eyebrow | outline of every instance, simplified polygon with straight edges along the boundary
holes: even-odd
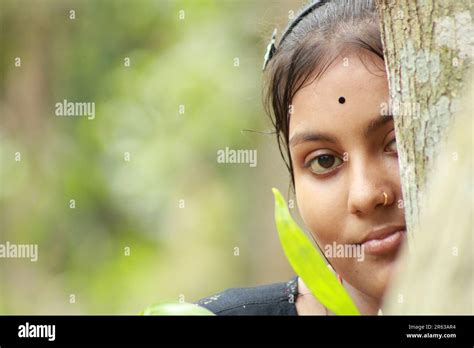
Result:
[[[326,133],[308,132],[300,132],[292,136],[289,142],[289,147],[293,147],[304,142],[308,142],[325,141],[334,143],[338,142],[334,137]],[[380,116],[370,121],[370,122],[364,131],[364,137],[368,136],[372,133],[379,129],[387,123],[394,120],[392,115],[383,115],[385,116]]]
[[[372,120],[367,127],[364,132],[364,136],[368,136],[371,133],[379,129],[387,123],[394,120],[392,115],[382,115]]]

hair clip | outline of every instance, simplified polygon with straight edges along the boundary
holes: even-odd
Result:
[[[262,71],[264,71],[268,63],[273,56],[276,50],[276,46],[275,45],[276,39],[277,29],[275,28],[272,35],[271,39],[268,45],[264,56],[264,60],[263,64]]]
[[[317,8],[329,2],[331,0],[311,0],[309,4],[301,10],[300,14],[291,22],[283,33],[280,40],[279,45],[280,46],[287,36],[299,23],[303,18]],[[276,50],[275,41],[277,30],[278,29],[274,29],[271,39],[270,43],[268,44],[264,58],[264,62],[263,64],[262,71],[264,71],[269,62],[273,56]]]

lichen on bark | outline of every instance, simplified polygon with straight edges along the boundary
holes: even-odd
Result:
[[[418,228],[421,203],[429,181],[429,175],[435,158],[444,144],[447,131],[452,123],[454,114],[458,108],[459,100],[466,83],[465,79],[472,60],[473,45],[472,2],[425,0],[410,1],[406,0],[382,0],[378,2],[385,62],[389,80],[389,86],[391,103],[397,105],[415,105],[413,113],[399,113],[394,115],[396,133],[397,137],[402,188],[407,227],[410,237]],[[410,109],[401,106],[400,110]]]

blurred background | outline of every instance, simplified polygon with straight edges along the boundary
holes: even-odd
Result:
[[[262,106],[261,88],[263,55],[273,28],[284,29],[289,18],[304,1],[247,0],[185,1],[142,0],[52,1],[1,0],[0,17],[1,32],[0,141],[0,243],[38,244],[38,260],[0,258],[0,314],[133,314],[158,301],[193,301],[230,287],[242,287],[289,280],[293,274],[282,252],[274,223],[271,187],[278,187],[284,194],[288,194],[289,176],[279,155],[274,137],[265,133],[272,129]],[[217,151],[226,149],[257,149],[257,166],[217,162]],[[95,118],[55,116],[56,104],[64,101],[95,103]]]

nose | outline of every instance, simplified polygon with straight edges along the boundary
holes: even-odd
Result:
[[[348,200],[348,211],[352,214],[361,216],[371,214],[377,207],[390,206],[395,200],[393,185],[390,185],[389,179],[389,174],[384,166],[378,161],[365,158],[357,159],[353,156],[350,162],[350,174]]]

